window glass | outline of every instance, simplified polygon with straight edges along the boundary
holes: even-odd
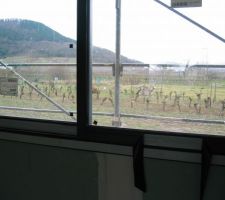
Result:
[[[115,13],[115,0],[109,0],[105,1],[99,0],[94,0],[93,3],[93,18],[92,22],[93,32],[92,37],[93,42],[92,53],[93,57],[92,70],[92,101],[93,121],[97,121],[99,125],[111,125],[112,118],[114,110],[114,99],[115,83],[115,79],[113,75],[113,68],[115,61]]]
[[[225,134],[224,120],[225,108],[225,36],[224,14],[225,2],[221,0],[213,0],[203,1],[201,7],[172,8],[170,0],[121,0],[120,14],[122,18],[116,18],[119,14],[116,1],[112,1],[111,5],[107,3],[106,10],[103,5],[105,1],[95,0],[93,8],[93,45],[109,50],[115,55],[111,66],[117,65],[119,53],[120,73],[115,75],[111,70],[105,71],[98,66],[93,74],[93,87],[92,91],[93,99],[93,119],[100,119],[99,125],[155,130],[192,133]],[[97,98],[93,92],[97,83],[101,83],[98,88],[100,94]],[[101,112],[101,119],[97,116]],[[102,62],[107,63],[106,58]],[[93,66],[96,61],[94,57]],[[111,114],[111,123],[109,119]]]
[[[8,0],[1,3],[0,24],[0,57],[1,61],[0,72],[0,109],[1,115],[48,119],[53,120],[65,120],[74,121],[76,116],[76,12],[77,0],[59,0],[55,1],[51,0],[22,0],[18,1],[14,0]],[[73,117],[69,116],[73,113]]]

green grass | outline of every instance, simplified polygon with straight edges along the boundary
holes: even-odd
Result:
[[[217,79],[209,81],[197,81],[193,83],[184,80],[176,81],[167,80],[154,82],[148,79],[148,75],[144,74],[125,75],[121,77],[120,106],[121,113],[167,117],[198,119],[225,120],[221,112],[221,103],[225,98],[225,80],[221,79]],[[77,99],[76,94],[76,81],[70,77],[76,76],[74,72],[65,75],[68,79],[55,82],[54,90],[50,89],[54,76],[53,71],[45,71],[34,67],[24,70],[20,69],[22,74],[27,77],[32,81],[37,80],[33,84],[37,86],[59,104],[66,109],[75,111]],[[187,123],[178,121],[129,118],[122,118],[123,127],[157,130],[166,130],[183,132],[208,133],[225,134],[225,125],[196,123]],[[100,95],[98,100],[96,94],[92,94],[92,106],[93,112],[105,112],[114,113],[114,106],[108,99],[103,103],[103,98],[111,98],[114,102],[114,77],[109,74],[95,74],[94,77],[101,77],[96,83],[96,78],[93,78],[93,87],[100,89]],[[21,87],[25,84],[20,81],[19,94],[17,97],[3,96],[0,95],[0,106],[7,106],[24,108],[51,109],[55,110],[57,108],[39,95],[33,91],[31,96],[29,95],[30,89],[26,84],[24,90],[24,94],[20,99]],[[1,115],[58,120],[71,120],[71,118],[63,114],[16,111],[0,109]],[[97,120],[99,125],[108,126],[112,126],[112,117],[100,116],[94,115],[93,119]],[[155,87],[151,95],[140,95],[135,102],[136,92],[143,86],[150,88]],[[50,61],[45,58],[38,58],[35,62],[75,62],[70,59],[51,58]],[[34,62],[33,58],[19,57],[17,58],[7,58],[7,62]],[[212,101],[216,96],[216,101],[212,104],[211,108],[205,108],[204,101],[207,97],[211,97]],[[175,93],[180,96],[180,111],[177,105],[174,106]],[[193,103],[198,103],[201,108],[201,112],[197,113]],[[164,110],[163,103],[165,96],[168,96]],[[201,92],[201,100],[198,101],[197,94]],[[192,98],[192,103],[189,108],[189,97]],[[161,94],[157,100],[157,92]],[[66,95],[63,102],[63,94]],[[172,91],[171,99],[169,96]],[[54,93],[57,89],[57,95]],[[215,89],[215,82],[216,84],[216,92]],[[111,89],[112,94],[109,93]],[[147,98],[149,103],[146,102]]]

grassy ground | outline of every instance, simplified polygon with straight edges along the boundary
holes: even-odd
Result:
[[[183,118],[196,119],[219,120],[224,120],[224,111],[222,108],[222,103],[225,98],[225,81],[222,79],[216,79],[208,81],[199,81],[193,82],[181,80],[176,81],[158,79],[145,73],[137,74],[125,74],[121,77],[120,108],[121,113],[154,116]],[[66,71],[53,68],[46,70],[34,68],[28,69],[17,69],[36,86],[43,92],[67,110],[76,111],[76,81],[70,78],[76,76],[76,72],[70,69]],[[158,119],[142,119],[122,117],[122,126],[130,128],[138,128],[156,130],[163,130],[175,132],[180,132],[225,134],[225,126],[222,124],[214,124],[183,122],[178,120]],[[109,73],[101,73],[93,75],[93,87],[99,91],[99,95],[92,93],[93,112],[103,112],[114,113],[114,77]],[[20,81],[19,83],[18,96],[6,96],[0,95],[0,106],[4,106],[25,108],[48,109],[56,110],[57,108],[28,87],[27,85]],[[70,120],[72,119],[64,114],[32,112],[6,110],[0,109],[1,115],[18,116],[23,117],[48,119],[57,120]],[[108,126],[112,126],[112,117],[93,115],[93,120],[97,120],[99,125]],[[51,62],[73,62],[71,59],[58,60],[58,58],[54,58]],[[63,81],[52,81],[61,74],[65,80]],[[211,106],[206,107],[205,100],[210,97],[211,101]],[[137,95],[140,88],[148,90],[153,89],[151,93],[142,91]],[[39,58],[37,62],[46,62],[46,60]],[[176,96],[179,97],[179,105],[175,100]],[[24,62],[24,58],[19,58],[19,62]],[[16,60],[8,58],[8,62]],[[32,58],[26,62],[33,62]],[[202,94],[200,100],[198,94]],[[190,104],[190,97],[192,100]]]

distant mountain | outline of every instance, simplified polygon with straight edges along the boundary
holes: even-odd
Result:
[[[0,58],[7,57],[19,56],[42,57],[75,57],[76,53],[76,41],[64,36],[45,25],[41,23],[29,20],[13,19],[5,19],[0,21]],[[102,48],[97,47],[93,47],[93,62],[98,63],[111,63],[115,62],[115,55],[112,51]],[[139,62],[122,56],[121,60],[125,63],[141,63]],[[69,48],[69,43],[74,45],[73,49]]]

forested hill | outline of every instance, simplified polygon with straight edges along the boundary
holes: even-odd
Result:
[[[74,57],[76,54],[76,41],[64,36],[45,25],[41,23],[29,20],[13,19],[5,19],[0,21],[0,58],[7,57],[19,56],[42,57]],[[115,54],[111,51],[101,48],[97,47],[93,47],[93,58],[94,62],[101,63],[111,63],[115,62]],[[129,63],[139,63],[138,61],[132,60],[122,56],[122,62]],[[75,44],[73,49],[69,48],[69,44]]]

